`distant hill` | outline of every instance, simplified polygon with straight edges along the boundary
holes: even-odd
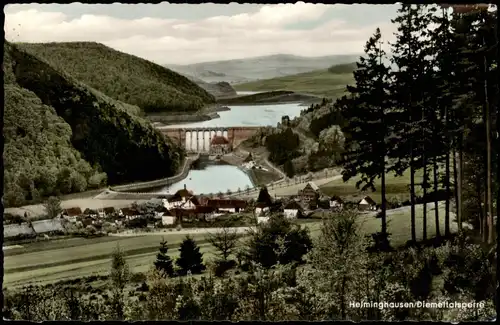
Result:
[[[279,90],[310,94],[323,97],[335,98],[344,93],[346,86],[354,81],[352,73],[356,67],[356,63],[347,63],[330,66],[328,69],[317,70],[304,73],[269,79],[261,80],[236,85],[232,86],[238,91],[275,91]]]
[[[152,127],[150,123],[133,114],[137,107],[112,99],[49,63],[45,58],[39,58],[25,51],[25,47],[5,42],[4,49],[4,135],[5,139],[4,162],[5,169],[4,186],[4,203],[8,206],[16,206],[38,202],[46,196],[74,193],[101,187],[107,183],[114,184],[155,179],[173,175],[180,166],[184,151]],[[89,66],[88,70],[101,71],[95,66]],[[112,84],[119,88],[121,78]]]
[[[212,95],[216,98],[226,97],[231,96],[236,96],[236,91],[229,83],[224,81],[220,82],[206,82],[196,77],[186,75],[187,78],[194,82],[200,87]]]
[[[207,104],[215,103],[215,98],[186,77],[154,63],[132,55],[117,51],[102,44],[91,42],[71,42],[69,43],[47,43],[41,44],[23,43],[15,45],[25,51],[43,59],[56,69],[67,72],[78,80],[110,97],[139,107],[146,112],[187,111],[197,111]]]
[[[242,59],[208,62],[185,65],[165,65],[169,68],[180,73],[198,78],[208,82],[226,81],[232,84],[236,84],[263,79],[267,79],[307,72],[315,70],[326,69],[333,65],[348,63],[358,60],[359,55],[337,55],[318,57],[304,57],[291,55],[279,54],[274,55]],[[221,76],[214,75],[214,73],[221,74]]]

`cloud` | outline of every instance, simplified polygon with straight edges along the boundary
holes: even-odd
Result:
[[[364,44],[378,26],[389,40],[395,30],[388,19],[369,26],[350,26],[348,19],[330,19],[315,28],[306,30],[298,28],[288,29],[289,25],[304,22],[318,21],[334,6],[299,2],[294,4],[264,5],[256,12],[214,16],[202,19],[173,19],[142,17],[131,19],[118,18],[105,15],[83,14],[70,19],[64,12],[44,11],[38,8],[25,9],[21,6],[16,7],[17,11],[6,9],[5,31],[7,40],[21,42],[97,41],[121,51],[139,56],[161,64],[166,63],[188,64],[196,62],[239,58],[282,53],[310,56],[317,56],[335,54],[357,54],[362,52]],[[132,5],[129,10],[135,10]]]

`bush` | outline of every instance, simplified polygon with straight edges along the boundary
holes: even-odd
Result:
[[[235,260],[219,260],[215,262],[214,273],[215,276],[217,277],[221,277],[229,270],[235,267],[237,264]]]

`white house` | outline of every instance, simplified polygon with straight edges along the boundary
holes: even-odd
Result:
[[[265,223],[267,223],[269,221],[269,217],[259,217],[261,216],[257,217],[258,224]]]
[[[303,208],[298,202],[294,200],[295,201],[291,201],[284,206],[284,214],[285,218],[292,219],[297,218],[302,214],[304,209]]]
[[[163,216],[161,217],[162,221],[162,225],[166,226],[167,225],[173,225],[175,222],[176,217],[172,216]]]
[[[168,209],[178,208],[182,207],[184,209],[195,209],[197,205],[199,205],[198,201],[192,192],[187,190],[185,184],[183,189],[179,190],[169,199],[163,200],[164,206]]]
[[[342,209],[344,204],[342,199],[339,197],[334,195],[330,198],[329,203],[331,209]]]
[[[376,203],[371,197],[367,196],[365,196],[358,204],[359,211],[360,210],[365,210],[376,211],[377,209]]]
[[[207,201],[207,206],[218,212],[225,212],[234,213],[242,211],[246,208],[246,201],[242,200],[232,199],[210,199],[208,200]]]
[[[260,202],[256,204],[255,210],[255,214],[258,215],[265,214],[263,213],[269,212],[269,207],[264,203]]]

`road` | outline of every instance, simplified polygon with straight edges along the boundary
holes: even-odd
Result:
[[[169,234],[192,234],[215,233],[224,229],[223,228],[187,228],[185,229],[168,231],[166,229],[162,231],[150,232],[126,232],[115,234],[109,234],[110,236],[121,237],[128,237],[147,236],[147,235],[151,236],[155,236]],[[230,230],[236,233],[245,233],[250,230],[255,229],[255,227],[232,227]]]

